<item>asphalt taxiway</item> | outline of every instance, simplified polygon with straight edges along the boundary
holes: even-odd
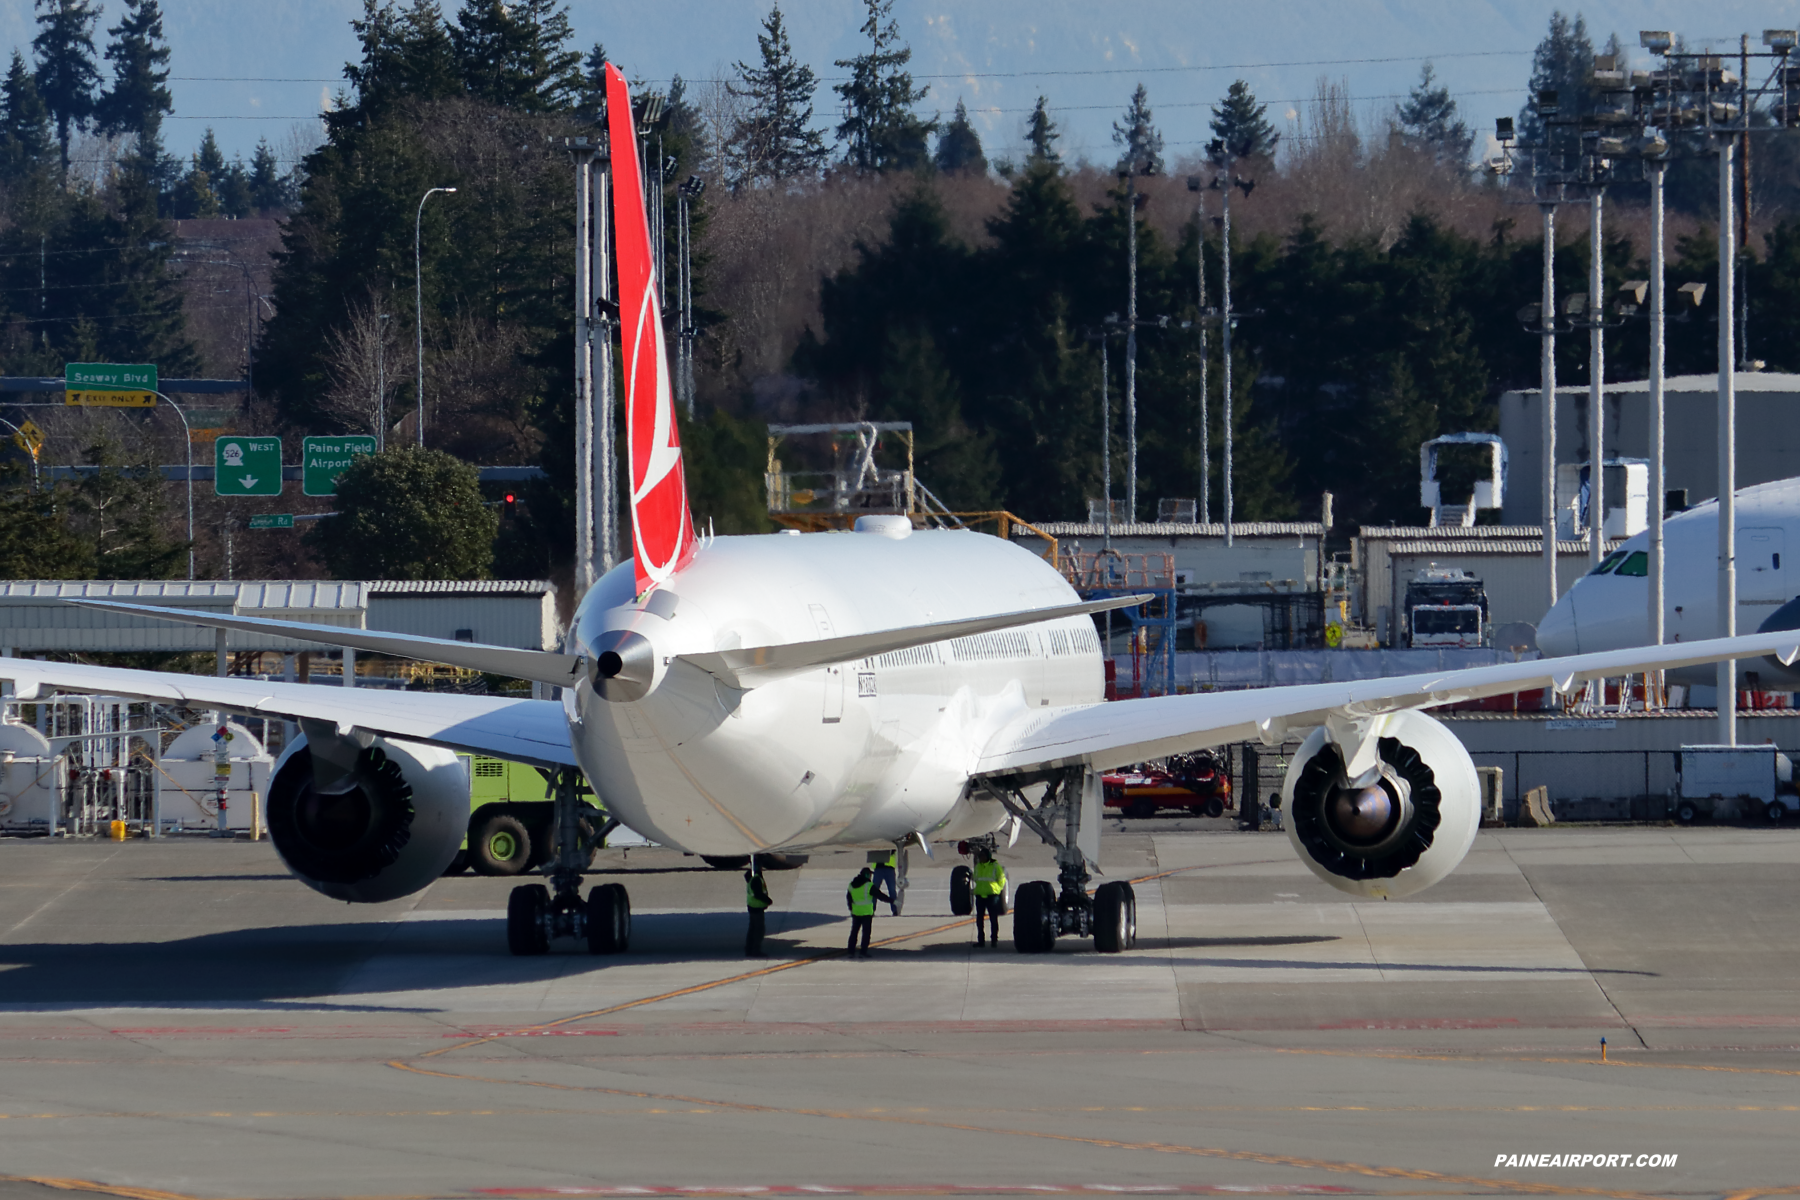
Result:
[[[155,1200],[188,1197],[1038,1194],[1273,1192],[1388,1194],[1748,1195],[1800,1190],[1800,832],[1761,828],[1488,830],[1458,872],[1418,898],[1370,904],[1325,888],[1294,859],[1283,836],[1111,822],[1103,846],[1108,876],[1138,879],[1140,945],[1114,957],[1067,939],[1045,958],[972,947],[972,925],[947,911],[948,860],[913,861],[905,915],[877,917],[874,960],[843,960],[844,888],[861,855],[818,855],[800,871],[773,873],[768,960],[742,960],[742,879],[667,850],[606,851],[595,868],[630,888],[636,913],[631,954],[597,960],[567,943],[542,959],[511,959],[503,946],[506,881],[457,876],[392,905],[331,903],[290,878],[267,843],[0,841],[0,1199],[91,1191]],[[1623,1165],[1506,1167],[1495,1160],[1520,1154],[1625,1156]],[[1048,854],[1023,844],[1005,857],[1013,880],[1052,877]],[[1636,1166],[1638,1155],[1677,1155],[1674,1166]]]

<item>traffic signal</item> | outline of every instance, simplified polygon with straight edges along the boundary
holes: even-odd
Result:
[[[509,519],[516,517],[516,495],[510,491],[504,494],[503,507],[503,516]]]

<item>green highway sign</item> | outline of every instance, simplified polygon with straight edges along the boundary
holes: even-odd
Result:
[[[295,527],[294,514],[263,514],[251,516],[248,522],[248,528],[252,530],[263,529],[290,529]]]
[[[336,496],[337,479],[355,458],[375,455],[376,447],[374,435],[344,435],[340,436],[309,436],[304,439],[302,463],[303,494],[312,497]]]
[[[65,404],[73,406],[155,407],[158,382],[157,367],[153,364],[118,364],[73,363],[65,365]]]
[[[267,437],[221,436],[215,442],[215,493],[222,497],[279,496],[282,490],[281,447],[279,438]]]

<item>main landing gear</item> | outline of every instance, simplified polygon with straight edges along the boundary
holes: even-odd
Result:
[[[1019,789],[1046,780],[1042,777],[1011,780],[988,779],[983,789],[1055,850],[1059,869],[1057,884],[1041,880],[1024,882],[1015,889],[1012,910],[1015,948],[1022,954],[1038,954],[1052,952],[1059,936],[1093,937],[1096,951],[1114,953],[1135,948],[1137,936],[1136,895],[1128,881],[1108,881],[1089,894],[1089,865],[1097,855],[1102,792],[1099,777],[1079,767],[1050,773],[1041,805],[1033,808]],[[1086,852],[1081,844],[1091,838],[1095,855]]]
[[[582,803],[577,790],[577,773],[571,768],[561,768],[551,779],[555,794],[555,812],[550,836],[554,850],[543,868],[550,884],[534,883],[515,888],[509,896],[507,915],[507,943],[514,956],[545,954],[553,937],[583,938],[592,954],[622,953],[629,948],[631,925],[630,899],[624,885],[609,882],[592,888],[584,902],[580,892],[583,872],[596,848],[615,823],[610,821],[589,833],[584,827]]]

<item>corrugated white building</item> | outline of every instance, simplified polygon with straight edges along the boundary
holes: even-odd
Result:
[[[1737,487],[1794,477],[1800,457],[1800,375],[1741,371],[1736,377],[1737,431]],[[1666,489],[1686,489],[1690,505],[1717,496],[1717,376],[1709,374],[1671,377],[1665,381]],[[1502,518],[1509,525],[1541,525],[1543,468],[1541,388],[1504,392],[1499,404],[1500,432],[1510,458]],[[1649,411],[1647,383],[1641,380],[1604,384],[1604,455],[1611,458],[1647,459],[1649,454]],[[1584,386],[1557,388],[1557,463],[1587,462],[1589,390]],[[1611,510],[1617,496],[1605,502]]]
[[[216,630],[130,614],[78,607],[65,601],[77,599],[105,600],[476,641],[539,650],[555,649],[559,639],[553,586],[546,581],[318,582],[248,581],[0,581],[0,654],[25,654],[59,652],[206,652],[218,649]],[[224,648],[230,651],[336,651],[320,643],[230,630]]]
[[[1122,554],[1166,553],[1172,555],[1176,586],[1228,582],[1292,582],[1316,591],[1320,578],[1321,549],[1327,530],[1318,522],[1234,522],[1232,546],[1226,547],[1222,523],[1135,522],[1114,524],[1111,531],[1111,547]],[[1101,551],[1107,531],[1102,524],[1086,522],[1051,522],[1036,527],[1057,540],[1062,553]],[[1030,530],[1014,524],[1013,541],[1041,555],[1048,549],[1045,541]]]

